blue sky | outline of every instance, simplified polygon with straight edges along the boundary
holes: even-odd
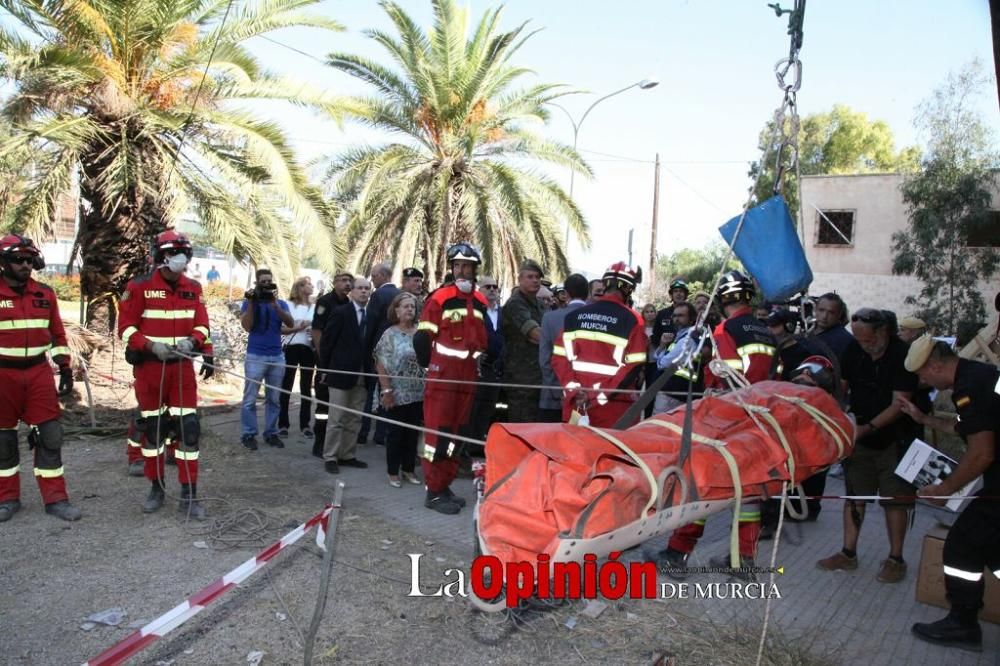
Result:
[[[748,188],[747,162],[757,156],[757,133],[781,100],[772,69],[777,60],[787,54],[786,18],[777,19],[764,0],[664,0],[609,3],[592,0],[511,0],[505,3],[504,28],[526,21],[541,31],[527,43],[515,61],[536,71],[538,81],[565,83],[595,93],[565,98],[564,104],[577,118],[596,97],[653,75],[662,83],[649,91],[633,90],[601,103],[581,127],[578,145],[597,173],[593,180],[577,179],[574,192],[592,227],[593,245],[588,251],[571,246],[573,268],[593,272],[626,255],[628,228],[635,228],[634,262],[648,264],[655,152],[662,160],[659,254],[717,239],[716,227],[741,209]],[[838,102],[890,123],[899,146],[920,143],[912,126],[915,106],[951,72],[976,57],[993,66],[987,0],[926,1],[922,0],[809,0],[801,54],[805,72],[798,102],[802,114],[827,110]],[[382,52],[361,33],[365,27],[389,28],[388,21],[374,1],[325,1],[318,10],[346,24],[348,32],[333,37],[308,30],[279,32],[274,38],[319,58],[335,49],[386,60]],[[353,124],[342,129],[307,112],[281,108],[280,117],[306,157],[317,157],[356,142],[378,141],[380,137]],[[347,94],[364,90],[358,82],[288,49],[258,39],[253,48],[274,68]],[[563,114],[555,110],[548,125],[537,128],[548,137],[572,143],[572,127]],[[424,0],[405,0],[401,3],[423,26],[431,23],[430,3]],[[986,94],[979,102],[990,125],[1000,128],[997,99]],[[474,19],[491,3],[470,3]],[[553,173],[567,183],[569,174]]]

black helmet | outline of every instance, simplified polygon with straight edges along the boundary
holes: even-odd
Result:
[[[670,284],[668,292],[672,292],[678,289],[683,290],[687,294],[691,293],[687,283],[683,279],[677,278]]]
[[[456,260],[462,260],[471,262],[479,265],[483,262],[480,253],[474,246],[467,242],[463,241],[450,246],[447,251],[447,261],[449,265]]]
[[[756,292],[755,288],[751,279],[739,271],[733,270],[726,273],[723,277],[719,285],[716,293],[716,297],[723,305],[742,300],[748,300],[752,299]]]

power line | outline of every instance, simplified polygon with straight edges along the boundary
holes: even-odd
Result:
[[[269,37],[262,35],[257,35],[259,38],[286,49],[311,59],[323,65],[327,65],[327,62],[320,58],[309,53]]]

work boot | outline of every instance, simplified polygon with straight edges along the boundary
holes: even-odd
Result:
[[[465,507],[467,503],[466,499],[462,497],[458,496],[448,487],[443,491],[453,503],[457,504],[461,508]]]
[[[756,568],[754,558],[741,555],[739,561],[739,568],[729,572],[729,575],[741,580],[748,582],[756,582],[757,578],[756,573],[750,569]],[[731,567],[731,560],[729,554],[709,559],[709,566],[713,568],[724,569]]]
[[[21,504],[19,500],[11,500],[0,503],[0,523],[5,522],[11,519],[13,515],[21,509]]]
[[[963,621],[954,610],[942,619],[932,623],[917,623],[913,625],[911,630],[914,635],[924,641],[948,647],[953,647],[968,651],[981,652],[982,648],[982,635],[981,628],[973,613],[971,621]]]
[[[140,477],[144,476],[144,468],[145,464],[143,460],[137,460],[129,464],[128,469],[128,475],[131,477]]]
[[[82,515],[81,510],[71,504],[66,500],[56,502],[45,505],[45,512],[49,514],[57,517],[63,520],[72,522],[80,519]]]
[[[847,570],[849,571],[858,569],[858,561],[856,556],[849,556],[842,551],[839,551],[831,556],[818,561],[817,568],[828,571]]]
[[[158,510],[163,506],[165,495],[164,489],[158,484],[154,483],[147,497],[142,506],[142,513],[152,513]]]
[[[204,508],[196,498],[196,490],[193,484],[182,486],[181,493],[181,498],[178,505],[178,512],[194,520],[203,521],[206,519],[206,512]]]
[[[687,563],[689,554],[668,548],[659,553],[657,559],[657,569],[672,579],[680,581],[686,579],[689,574]]]
[[[452,501],[452,498],[444,491],[437,493],[428,490],[425,501],[425,507],[429,508],[443,514],[450,515],[458,514],[462,507],[458,504]]]

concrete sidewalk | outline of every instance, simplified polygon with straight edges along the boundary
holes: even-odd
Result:
[[[1000,625],[982,622],[984,651],[980,654],[952,650],[921,642],[909,634],[912,623],[938,620],[947,611],[915,602],[915,587],[924,533],[941,518],[953,519],[952,513],[919,505],[913,527],[908,533],[903,556],[910,567],[904,582],[888,586],[875,580],[881,561],[889,554],[882,509],[870,508],[861,532],[858,571],[829,573],[816,569],[815,562],[841,549],[841,501],[827,500],[817,522],[800,524],[786,523],[775,565],[785,567],[785,574],[775,579],[783,599],[772,602],[770,625],[813,644],[819,651],[833,653],[840,663],[878,666],[939,665],[983,666],[1000,664]],[[345,504],[358,511],[373,513],[417,532],[429,540],[450,546],[470,559],[473,555],[472,506],[474,495],[471,479],[458,479],[452,489],[469,500],[469,506],[456,516],[445,516],[423,507],[425,488],[407,483],[397,489],[388,485],[384,447],[369,445],[358,447],[358,457],[369,464],[368,469],[342,468],[339,475],[326,474],[321,460],[311,455],[312,440],[305,439],[294,428],[281,450],[262,445],[256,456],[295,483],[314,486],[318,495],[329,499],[335,479],[346,482]],[[691,559],[692,566],[706,566],[710,557],[728,552],[730,514],[725,512],[710,519],[704,536]],[[720,622],[761,620],[764,615],[763,603],[742,604],[716,600],[703,600],[704,615]],[[205,426],[234,446],[239,446],[239,410],[204,418]],[[661,537],[625,554],[622,560],[650,557],[665,544]],[[773,542],[762,542],[758,560],[760,567],[770,563]],[[842,480],[830,478],[826,494],[844,493]],[[690,576],[690,582],[722,582],[720,578],[704,574]]]

